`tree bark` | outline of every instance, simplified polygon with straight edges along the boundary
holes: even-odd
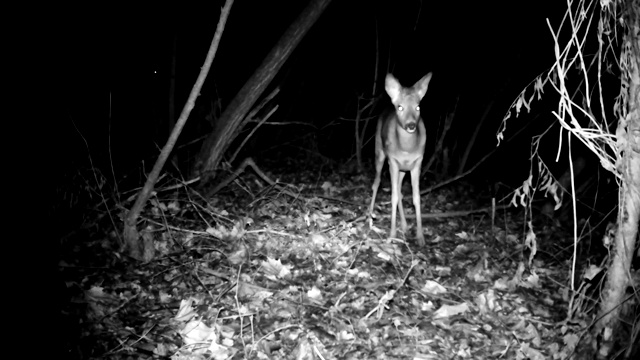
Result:
[[[628,93],[628,111],[624,118],[619,119],[618,128],[616,134],[620,139],[618,141],[622,155],[621,162],[617,165],[623,174],[623,178],[619,193],[618,227],[616,232],[599,315],[599,320],[595,327],[595,334],[601,336],[602,342],[599,347],[598,358],[608,358],[613,347],[615,333],[620,323],[621,307],[626,297],[625,293],[632,280],[630,277],[631,265],[638,234],[638,228],[640,220],[640,68],[640,18],[640,6],[630,1],[626,19],[628,23],[623,45],[629,52],[629,70],[627,74],[622,74],[623,82],[628,81],[628,88],[622,90]]]
[[[216,123],[214,129],[203,144],[194,168],[195,172],[200,173],[202,181],[206,181],[212,177],[214,171],[220,163],[223,155],[240,130],[244,118],[304,36],[329,4],[331,0],[312,0],[281,37],[277,43],[228,106]]]

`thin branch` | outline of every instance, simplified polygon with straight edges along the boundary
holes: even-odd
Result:
[[[132,208],[127,215],[124,226],[124,236],[130,255],[135,258],[147,260],[147,252],[143,249],[139,249],[139,235],[136,228],[136,221],[144,205],[149,198],[152,192],[157,179],[177,140],[191,112],[195,105],[196,100],[204,83],[218,48],[219,43],[233,2],[233,0],[227,0],[221,11],[220,17],[214,37],[199,75],[192,89],[188,99],[176,123],[170,136],[160,154],[143,188],[140,192]]]

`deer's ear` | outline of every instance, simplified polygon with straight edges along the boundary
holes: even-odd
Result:
[[[416,92],[420,98],[421,100],[427,92],[428,86],[432,77],[432,72],[427,73],[424,77],[414,84],[414,89],[416,89]]]
[[[391,99],[392,103],[396,104],[396,102],[400,95],[401,87],[401,86],[397,79],[391,74],[387,74],[385,81],[385,89],[387,93]]]

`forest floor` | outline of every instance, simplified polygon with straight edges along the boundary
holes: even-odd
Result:
[[[490,192],[459,183],[422,196],[426,246],[418,247],[415,241],[415,223],[407,180],[404,190],[409,233],[406,240],[401,230],[397,239],[388,239],[390,204],[388,174],[384,174],[372,225],[366,216],[373,174],[303,167],[298,163],[271,167],[268,174],[278,185],[268,185],[248,170],[212,197],[165,175],[142,214],[138,230],[156,246],[154,259],[146,263],[135,262],[120,251],[123,213],[133,204],[135,192],[114,196],[113,206],[97,205],[85,214],[84,225],[61,239],[60,275],[64,281],[62,321],[69,358],[156,359],[567,359],[588,323],[580,318],[594,303],[586,297],[578,303],[569,288],[573,239],[552,220],[540,214],[529,224],[522,207],[469,213],[460,212],[492,207]],[[582,289],[578,293],[586,295],[593,289]]]

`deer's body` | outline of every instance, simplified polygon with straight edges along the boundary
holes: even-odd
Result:
[[[426,141],[426,131],[423,121],[420,116],[420,102],[427,90],[433,73],[429,73],[409,88],[405,88],[389,73],[385,80],[385,89],[391,100],[395,110],[385,113],[378,121],[375,141],[376,161],[376,176],[372,187],[373,193],[369,213],[373,212],[376,196],[380,181],[380,176],[385,158],[388,159],[392,191],[391,202],[392,208],[390,237],[396,237],[396,224],[397,208],[400,212],[402,229],[406,234],[407,225],[402,204],[401,185],[405,172],[409,172],[411,176],[413,203],[415,209],[417,226],[416,237],[420,246],[424,246],[424,238],[422,231],[420,202],[419,179]]]

